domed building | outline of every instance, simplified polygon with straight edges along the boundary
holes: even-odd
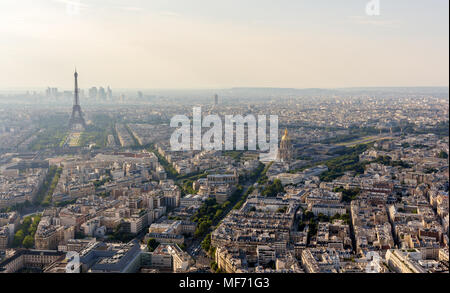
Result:
[[[281,140],[280,145],[278,152],[278,160],[282,162],[291,162],[293,159],[293,146],[288,134],[288,130],[286,129],[285,128],[285,132]]]

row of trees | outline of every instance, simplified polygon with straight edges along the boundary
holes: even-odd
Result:
[[[206,178],[208,174],[208,172],[196,172],[194,173],[187,174],[185,175],[181,175],[181,174],[176,177],[177,180],[185,181],[186,180],[190,180],[195,181],[202,178]]]
[[[102,148],[107,146],[108,136],[110,134],[114,135],[113,131],[115,123],[115,119],[106,114],[95,114],[92,118],[92,124],[87,125],[86,130],[81,134],[79,146],[86,146],[90,144],[95,144],[95,148]]]
[[[252,185],[251,187],[247,189],[247,190],[237,203],[234,205],[233,209],[236,210],[240,209],[243,205],[245,202],[247,198],[255,189]]]
[[[321,174],[320,177],[321,181],[330,182],[337,178],[343,176],[345,172],[350,171],[354,172],[356,175],[360,174],[364,174],[365,166],[371,163],[377,163],[382,164],[387,166],[407,168],[412,168],[407,162],[399,160],[400,161],[394,161],[391,157],[387,156],[378,156],[375,160],[371,161],[360,161],[359,156],[361,154],[369,148],[370,144],[362,144],[357,146],[349,148],[341,148],[334,153],[341,154],[340,156],[330,160],[325,163],[329,170]]]
[[[60,114],[56,113],[49,116],[39,116],[34,123],[40,130],[36,135],[36,139],[33,140],[29,148],[33,151],[37,151],[43,149],[56,147],[60,147],[64,141],[67,136],[67,122],[69,118],[68,114]]]
[[[368,149],[369,145],[367,144],[362,144],[354,147],[349,148],[345,148],[340,152],[344,154],[331,160],[330,160],[325,163],[329,170],[321,174],[320,177],[321,181],[330,182],[337,178],[343,176],[345,172],[349,171],[353,171],[357,174],[363,174],[365,166],[370,162],[360,162],[359,155]]]
[[[197,194],[197,192],[193,187],[193,183],[199,179],[208,177],[208,172],[198,172],[196,173],[185,175],[179,175],[175,178],[180,182],[179,185],[180,189],[181,188],[182,192],[182,196],[186,195],[187,194]]]
[[[95,144],[96,149],[97,148],[101,148],[106,146],[109,133],[107,130],[100,129],[96,129],[94,130],[84,131],[81,135],[79,142],[79,146],[87,146],[90,144]]]
[[[273,162],[272,162],[267,165],[266,166],[263,170],[258,177],[257,183],[260,185],[263,185],[267,183],[268,182],[268,178],[266,174],[269,168],[272,166]]]
[[[393,161],[391,157],[387,156],[378,156],[375,160],[371,161],[374,163],[378,163],[387,166],[397,167],[398,166],[404,168],[411,168],[411,166],[406,162],[401,160],[397,161]]]
[[[29,200],[26,201],[22,203],[18,203],[11,206],[10,206],[0,209],[0,213],[8,213],[14,211],[18,211],[20,214],[25,209],[32,206],[32,204]]]
[[[33,216],[28,216],[24,218],[22,222],[19,226],[17,231],[14,236],[13,246],[17,248],[17,247],[32,248],[34,245],[34,237],[38,226],[41,219],[41,215],[37,215]]]
[[[38,192],[33,202],[34,206],[35,205],[49,206],[52,200],[52,196],[55,189],[59,180],[60,176],[62,172],[62,168],[59,168],[55,166],[50,166],[47,174],[45,179]]]
[[[182,189],[185,194],[197,194],[197,192],[198,191],[194,190],[193,185],[194,181],[192,180],[186,180],[183,182]]]
[[[209,230],[213,223],[218,221],[222,215],[224,211],[231,203],[228,201],[221,205],[217,203],[215,199],[208,199],[196,213],[193,217],[192,220],[198,224],[197,228],[194,234],[194,237],[199,238],[206,234]]]
[[[51,205],[52,200],[52,196],[55,190],[59,180],[62,172],[62,168],[57,168],[51,182],[49,187],[43,200],[41,203],[42,206],[46,207]]]
[[[261,195],[267,197],[274,197],[278,195],[280,193],[284,193],[285,191],[283,186],[280,180],[279,179],[275,179],[273,183],[268,185],[262,192]]]
[[[448,136],[449,132],[449,126],[448,121],[442,121],[434,126],[433,128],[417,128],[416,124],[410,123],[401,123],[403,124],[393,128],[392,129],[393,132],[401,132],[405,134],[424,134],[433,133],[439,136]],[[361,127],[353,126],[348,129],[349,133],[344,135],[340,135],[336,137],[326,139],[322,141],[322,143],[329,144],[333,144],[351,141],[367,136],[372,135],[376,135],[380,133],[380,129],[377,129],[373,127]],[[386,128],[381,130],[382,133],[387,133],[391,130]]]
[[[333,190],[335,192],[342,192],[342,201],[348,203],[349,203],[357,198],[360,193],[360,189],[358,188],[346,189],[343,187],[338,187]]]
[[[333,144],[346,142],[356,140],[362,137],[378,134],[380,133],[380,130],[373,127],[366,127],[362,128],[356,127],[351,127],[348,134],[341,135],[323,140],[322,143],[327,144]],[[385,133],[389,132],[389,129],[382,129],[381,131]]]
[[[206,200],[200,209],[196,212],[192,218],[192,221],[198,224],[197,228],[193,236],[197,238],[203,237],[209,230],[212,225],[216,225],[228,212],[242,197],[243,187],[239,185],[236,190],[231,196],[228,201],[221,205],[217,203],[214,198]]]
[[[257,168],[249,174],[245,175],[242,175],[240,178],[241,181],[254,181],[258,179],[264,171],[265,167],[265,165],[260,162]]]
[[[234,204],[233,209],[240,209],[245,202],[247,198],[256,188],[252,186],[247,189],[245,193],[243,193],[243,188],[240,186],[233,195],[230,199],[230,203]],[[267,171],[270,167],[272,163],[265,166],[261,162],[258,167],[249,175],[244,179],[249,180],[253,180],[255,181],[261,179],[262,177],[266,177],[265,180],[267,180],[267,177],[265,175]],[[204,251],[206,251],[212,258],[215,254],[215,247],[211,246],[211,233],[208,233],[202,242],[201,245]],[[227,213],[222,213],[221,218]]]
[[[150,145],[148,149],[156,155],[160,164],[162,165],[166,172],[169,179],[176,179],[179,174],[178,173],[170,163],[159,153],[153,145]]]

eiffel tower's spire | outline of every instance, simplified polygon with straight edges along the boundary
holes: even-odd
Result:
[[[75,66],[75,71],[74,76],[75,80],[74,93],[74,106],[77,105],[79,105],[79,95],[78,82],[77,77],[78,79],[78,74]]]

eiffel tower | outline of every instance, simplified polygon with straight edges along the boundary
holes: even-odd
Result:
[[[75,71],[74,75],[75,79],[75,83],[74,100],[73,109],[71,117],[69,123],[69,128],[72,130],[83,130],[86,128],[86,124],[83,115],[80,104],[79,103],[79,97],[78,80],[77,82],[78,74],[76,70]]]

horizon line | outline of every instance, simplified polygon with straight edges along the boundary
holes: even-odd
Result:
[[[108,87],[108,86],[117,90],[143,90],[166,91],[193,91],[198,90],[202,91],[213,90],[222,90],[245,89],[261,89],[274,90],[272,89],[281,90],[334,90],[357,89],[395,89],[408,88],[412,89],[429,88],[444,88],[449,89],[450,85],[428,85],[406,86],[399,85],[397,86],[350,86],[328,87],[287,87],[265,86],[241,86],[219,87],[206,87],[166,88],[160,88],[138,87],[114,87],[110,85],[106,85],[104,86],[100,85],[96,86],[94,85],[87,87],[80,87],[80,89],[88,89],[94,87]],[[50,88],[57,88],[62,90],[73,89],[64,87],[56,86],[22,86],[20,87],[4,87],[0,88],[0,91],[7,91],[30,90],[40,90]]]

